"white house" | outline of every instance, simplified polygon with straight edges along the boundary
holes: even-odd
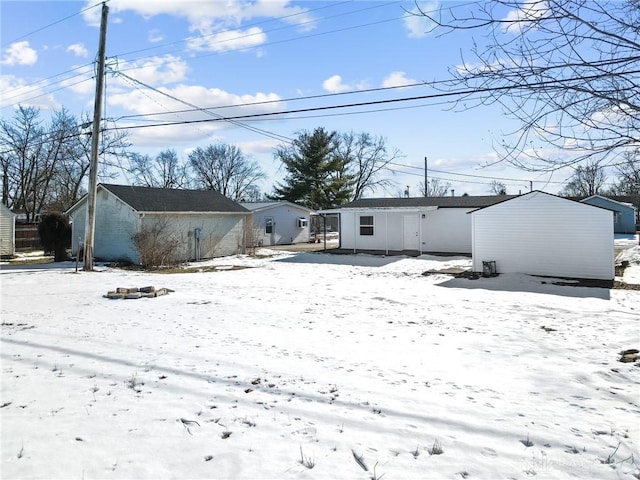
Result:
[[[12,256],[15,252],[15,214],[6,206],[0,202],[0,255],[5,256]]]
[[[251,213],[235,202],[214,191],[166,189],[135,186],[100,184],[97,189],[94,246],[94,257],[106,261],[130,261],[137,264],[140,260],[132,239],[135,234],[146,229],[162,229],[162,235],[177,241],[177,255],[186,261],[223,256],[244,252],[246,242],[245,233]],[[67,211],[72,223],[72,253],[76,253],[84,241],[87,204],[87,195]]]
[[[613,211],[541,192],[536,191],[471,212],[473,271],[483,271],[484,262],[495,262],[496,273],[521,273],[535,275],[559,277],[610,280],[614,279],[614,254]]]
[[[358,199],[339,208],[323,211],[328,214],[338,213],[340,217],[340,248],[357,252],[367,251],[377,253],[402,253],[413,254],[430,253],[471,254],[471,219],[468,213],[478,208],[491,205],[514,196],[473,196]]]
[[[310,241],[310,227],[312,210],[287,201],[267,201],[263,202],[240,202],[241,205],[252,213],[252,232],[254,245],[265,246],[287,244],[304,243]]]

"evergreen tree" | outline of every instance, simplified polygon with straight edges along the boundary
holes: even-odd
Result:
[[[298,134],[297,138],[289,145],[279,147],[276,151],[276,158],[280,159],[288,171],[283,183],[274,186],[274,194],[270,195],[271,199],[285,200],[297,203],[312,209],[319,209],[328,208],[343,204],[349,201],[352,195],[354,179],[349,172],[349,158],[341,155],[339,151],[340,139],[338,132],[328,132],[320,126],[311,133],[305,131]]]
[[[40,239],[40,243],[47,252],[54,252],[54,262],[66,261],[67,257],[66,249],[71,245],[71,228],[68,217],[59,212],[53,212],[43,216],[38,226],[38,231]]]

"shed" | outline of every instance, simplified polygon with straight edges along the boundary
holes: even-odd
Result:
[[[581,201],[586,204],[598,206],[609,209],[614,211],[614,233],[629,234],[635,234],[636,228],[636,209],[632,203],[621,202],[616,200],[599,195],[594,195],[581,200]]]
[[[472,219],[472,254],[474,271],[483,271],[484,262],[495,261],[497,273],[519,273],[554,277],[612,280],[614,276],[613,211],[538,191],[533,192],[484,208],[473,211],[470,215]]]
[[[15,215],[7,206],[0,202],[0,255],[5,256],[11,256],[15,254]]]
[[[303,243],[310,241],[310,227],[312,210],[288,201],[267,201],[265,202],[240,202],[241,205],[252,213],[251,231],[249,234],[256,246],[266,246]]]
[[[216,191],[153,188],[151,187],[99,184],[97,188],[95,221],[94,256],[98,259],[106,261],[129,261],[138,264],[140,259],[132,238],[141,231],[154,231],[163,237],[176,243],[175,253],[178,258],[185,261],[231,255],[244,252],[246,225],[251,212]],[[84,241],[87,204],[87,195],[68,210],[72,225],[72,253],[76,253]]]
[[[370,198],[360,199],[323,213],[338,213],[340,217],[340,248],[356,252],[420,254],[425,253],[471,254],[471,219],[468,213],[478,208],[490,205],[514,196],[505,195],[499,196],[418,197],[402,198]]]

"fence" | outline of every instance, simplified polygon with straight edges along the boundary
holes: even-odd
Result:
[[[38,232],[38,224],[22,224],[16,223],[15,228],[15,249],[16,251],[42,248],[41,247]]]

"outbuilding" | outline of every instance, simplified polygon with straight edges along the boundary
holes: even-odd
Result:
[[[497,273],[520,273],[553,277],[610,280],[614,279],[613,211],[538,191],[535,191],[471,212],[473,271],[483,272],[487,266],[494,266]]]
[[[0,255],[5,256],[12,256],[15,252],[15,215],[7,206],[0,202]]]
[[[636,228],[636,209],[632,203],[622,202],[599,195],[593,195],[582,200],[581,201],[588,204],[603,207],[614,211],[614,233],[627,234],[635,234]]]
[[[267,246],[292,244],[310,242],[310,227],[312,210],[288,201],[266,201],[264,202],[240,202],[241,205],[252,213],[251,231],[247,234],[252,238],[252,243],[256,246]]]
[[[237,203],[215,191],[153,188],[149,187],[103,184],[97,186],[94,245],[94,257],[106,261],[129,261],[139,265],[140,257],[133,240],[136,234],[146,232],[174,245],[172,251],[177,259],[187,261],[244,253],[246,242],[245,234],[250,215],[249,211]],[[76,253],[84,241],[87,204],[87,195],[67,211],[72,223],[72,253]]]
[[[396,198],[369,198],[359,199],[335,209],[327,210],[322,213],[340,215],[340,248],[354,252],[366,252],[386,254],[395,254],[399,253],[413,255],[425,253],[471,254],[471,219],[468,213],[478,208],[490,205],[514,197],[509,195],[495,196],[422,197]]]

